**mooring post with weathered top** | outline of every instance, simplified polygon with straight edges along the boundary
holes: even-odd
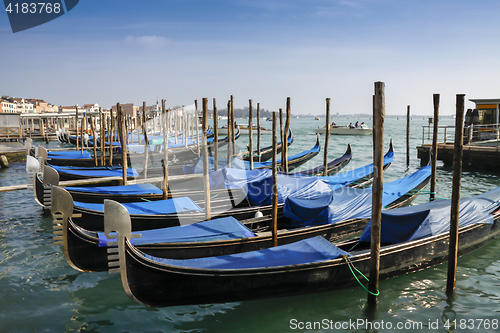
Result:
[[[101,162],[101,166],[104,166],[105,164],[105,118],[102,111],[102,107],[99,108],[100,129],[100,136],[99,134],[100,142],[100,146]]]
[[[79,149],[79,139],[78,122],[78,107],[76,104],[75,109],[75,119],[76,137],[76,151],[80,150]]]
[[[209,174],[209,160],[207,142],[208,106],[208,99],[203,97],[202,102],[203,113],[202,116],[202,130],[203,136],[202,134],[203,142],[202,150],[203,158],[203,169],[204,183],[205,205],[205,219],[210,221],[211,217],[210,185]]]
[[[283,146],[284,141],[283,125],[283,113],[282,108],[279,108],[279,117],[280,135],[280,141]],[[284,153],[285,153],[283,149],[281,149],[281,166],[277,166],[283,171],[284,169]]]
[[[218,113],[216,104],[216,100],[217,99],[213,98],[213,108],[214,136],[213,148],[214,156],[214,171],[218,171]]]
[[[254,166],[253,159],[253,126],[252,122],[253,114],[252,104],[252,100],[250,98],[249,103],[249,121],[248,125],[249,131],[249,148],[250,166],[250,170],[253,170]]]
[[[235,134],[236,126],[234,112],[234,99],[233,95],[230,96],[231,104],[231,129],[232,137],[231,135],[232,151],[234,155],[236,151],[235,139],[234,134]]]
[[[148,162],[149,156],[149,151],[148,142],[149,144],[148,129],[146,119],[146,103],[147,102],[143,101],[142,116],[142,130],[144,137],[144,178],[148,178],[147,173],[148,166],[149,160]]]
[[[434,94],[433,97],[434,112],[433,127],[433,138],[431,158],[431,164],[432,170],[431,177],[430,200],[431,201],[435,200],[436,184],[437,162],[437,158],[438,150],[437,146],[438,136],[439,109],[440,98],[440,94]]]
[[[328,176],[328,147],[330,132],[330,122],[329,124],[330,116],[330,98],[326,98],[326,119],[325,136],[324,157],[324,161],[323,166],[324,164],[323,176]]]
[[[93,139],[93,144],[94,162],[95,166],[98,166],[97,151],[97,144],[95,128],[95,117],[92,116],[91,119],[91,131]]]
[[[231,110],[231,102],[232,101],[228,100],[227,107],[227,134],[228,143],[227,144],[227,165],[230,169],[231,168],[232,148],[232,139],[233,134],[231,130],[232,129],[231,122],[232,122],[230,108]]]
[[[109,152],[110,150],[109,165],[112,166],[113,164],[114,142],[114,136],[115,138],[114,131],[114,119],[113,110],[111,107],[110,112],[110,124],[108,133],[108,137],[110,144]]]
[[[161,120],[161,124],[163,128],[163,148],[164,146],[163,153],[164,153],[163,160],[163,189],[162,187],[163,193],[163,199],[168,199],[168,176],[169,172],[168,165],[169,160],[168,156],[169,142],[169,115],[166,111],[165,103],[165,99],[162,99],[161,102],[162,114],[160,118]]]
[[[273,247],[278,245],[277,237],[278,209],[278,197],[277,174],[277,116],[276,112],[273,112],[273,120],[272,124],[273,128],[272,133],[273,133],[272,144],[272,201],[272,227]]]
[[[80,139],[81,137],[80,148],[81,152],[83,155],[84,143],[84,138],[86,127],[86,115],[84,111],[84,116],[83,116],[80,128],[81,130],[81,134]]]
[[[408,105],[407,108],[407,117],[406,136],[406,166],[409,167],[410,161],[410,138],[409,140],[410,132],[410,105]]]
[[[377,299],[379,283],[380,253],[381,212],[382,208],[383,182],[384,129],[385,115],[385,84],[382,82],[375,82],[375,94],[373,97],[373,148],[374,170],[374,177],[372,189],[372,206],[371,229],[371,240],[370,279],[368,289],[368,306],[374,308],[377,304]]]
[[[257,103],[257,150],[258,162],[261,162],[261,154],[260,150],[261,144],[261,135],[260,116],[260,103]]]
[[[197,154],[199,158],[200,156],[200,141],[199,124],[198,109],[198,105],[197,100],[194,100],[195,106],[195,117],[196,135],[196,140]]]
[[[123,111],[121,107],[120,103],[117,103],[117,111],[118,131],[119,137],[121,144],[122,166],[123,184],[123,185],[127,185],[127,170],[128,166],[127,157],[127,151],[125,133],[125,127]]]
[[[452,189],[451,208],[450,231],[448,265],[447,288],[447,293],[448,297],[451,297],[454,291],[456,284],[456,277],[458,254],[459,230],[459,220],[461,177],[462,167],[463,145],[463,133],[464,111],[464,106],[465,94],[457,94],[456,98],[455,139],[453,161],[453,174]]]
[[[284,152],[284,172],[288,172],[288,148],[287,144],[289,128],[290,128],[291,108],[291,102],[290,97],[287,97],[286,108],[286,115],[285,126],[283,134],[282,149]]]

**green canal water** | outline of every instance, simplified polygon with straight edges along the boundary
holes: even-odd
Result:
[[[456,332],[499,331],[500,307],[500,241],[495,241],[459,260],[456,296],[450,301],[445,295],[447,264],[440,265],[380,282],[379,306],[371,326],[365,320],[366,293],[360,286],[328,292],[267,300],[161,308],[149,308],[136,304],[125,295],[118,275],[105,273],[84,273],[73,270],[66,262],[61,246],[52,246],[52,221],[34,201],[32,191],[0,192],[0,332],[278,332],[401,332],[405,331],[430,332]],[[411,124],[411,166],[406,168],[405,145],[406,118],[386,118],[385,145],[387,151],[389,138],[394,140],[396,151],[394,162],[384,174],[384,182],[400,178],[417,170],[420,162],[416,157],[416,146],[422,143],[422,125],[427,125],[427,118],[413,117]],[[353,149],[353,158],[346,171],[372,162],[372,137],[332,136],[329,146],[330,159],[341,156],[350,142]],[[464,168],[461,196],[472,196],[500,186],[500,173],[496,171],[479,172]],[[314,129],[323,125],[324,120],[292,119],[291,124],[295,137],[290,154],[311,148],[315,141]],[[11,163],[11,169],[0,169],[0,186],[23,184],[26,180],[24,163]],[[451,198],[452,169],[440,163],[438,167],[437,197]],[[304,168],[321,164],[323,159],[321,153]],[[336,124],[347,124],[358,119],[334,118]],[[453,119],[441,119],[441,124],[453,125]],[[428,201],[427,195],[416,199],[416,204]],[[263,137],[263,144],[270,144],[270,135]],[[249,140],[241,137],[240,143],[243,147]],[[371,119],[360,119],[370,125]],[[263,122],[263,126],[270,126],[271,122]]]

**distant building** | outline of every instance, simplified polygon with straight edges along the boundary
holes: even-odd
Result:
[[[96,104],[84,104],[81,108],[83,111],[88,112],[98,112],[99,110],[99,104],[95,103]]]
[[[34,112],[37,113],[57,113],[59,108],[57,106],[49,104],[43,100],[39,99],[27,99],[33,104],[34,108]]]
[[[26,99],[22,98],[15,98],[13,99],[17,104],[18,113],[33,113],[34,111],[34,105]]]
[[[120,104],[124,115],[128,115],[132,117],[136,117],[140,109],[143,109],[138,106],[136,106],[132,103],[127,103],[129,104]],[[117,111],[116,105],[113,105],[111,109],[112,109],[113,113]]]
[[[4,95],[1,99],[0,112],[3,113],[16,113],[18,112],[17,107],[17,105],[12,98],[5,96]]]

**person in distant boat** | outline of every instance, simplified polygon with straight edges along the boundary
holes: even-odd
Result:
[[[351,122],[348,127],[351,129],[351,128],[355,128],[354,127]]]
[[[360,125],[360,128],[365,129],[367,129],[368,128],[363,121]]]
[[[358,128],[359,126],[359,121],[356,121],[355,126],[355,128]]]
[[[331,127],[335,127],[333,128],[337,127],[336,123],[334,122],[332,122]]]

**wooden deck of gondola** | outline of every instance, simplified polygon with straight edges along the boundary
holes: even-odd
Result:
[[[463,165],[472,165],[479,168],[496,168],[500,166],[500,147],[492,147],[468,145],[464,145],[463,150],[463,157],[462,161]],[[453,162],[454,143],[438,143],[437,150],[438,148],[437,159],[444,162],[446,164],[450,166]],[[417,147],[417,156],[421,161],[421,165],[426,165],[429,160],[430,152],[432,148],[432,144],[424,144]]]

